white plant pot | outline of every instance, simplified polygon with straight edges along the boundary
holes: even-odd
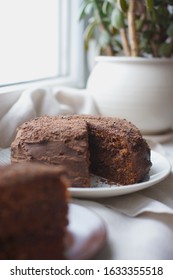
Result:
[[[152,134],[165,132],[171,128],[173,124],[173,59],[151,58],[112,57],[108,57],[100,56],[96,58],[96,62],[97,62],[90,75],[87,84],[87,90],[93,97],[102,116],[116,116],[121,118],[125,118],[132,122],[145,134]]]

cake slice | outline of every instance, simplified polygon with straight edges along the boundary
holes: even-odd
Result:
[[[0,252],[0,259],[64,259],[65,257],[64,253],[65,247],[64,243],[68,221],[67,215],[68,211],[68,198],[67,189],[70,185],[67,179],[66,173],[62,167],[46,166],[41,164],[31,163],[20,163],[6,166],[0,168]]]

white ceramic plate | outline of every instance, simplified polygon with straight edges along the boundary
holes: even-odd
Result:
[[[93,258],[102,248],[105,243],[106,239],[106,231],[105,226],[103,222],[99,216],[85,207],[73,203],[69,203],[69,214],[68,216],[69,220],[69,224],[67,229],[66,242],[66,258],[75,260],[79,259],[81,260]]]
[[[156,152],[152,151],[151,152],[151,156],[152,166],[149,174],[149,178],[142,182],[135,184],[123,186],[111,185],[102,182],[102,180],[98,178],[100,177],[93,176],[91,179],[91,187],[89,188],[69,188],[70,192],[73,197],[78,197],[82,198],[87,197],[85,198],[104,197],[119,196],[135,192],[149,187],[161,181],[168,176],[171,170],[171,166],[168,160],[160,154]]]

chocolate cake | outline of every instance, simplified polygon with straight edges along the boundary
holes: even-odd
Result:
[[[131,123],[123,119],[108,117],[101,117],[85,115],[75,115],[71,116],[60,116],[52,117],[44,116],[30,121],[23,124],[18,130],[16,138],[11,146],[11,158],[12,162],[34,161],[39,161],[47,164],[66,165],[72,183],[72,187],[89,187],[89,172],[107,179],[110,184],[114,183],[120,185],[134,184],[142,180],[148,173],[151,167],[150,154],[150,150],[147,143],[137,128]]]
[[[46,166],[42,164],[30,163],[23,163],[21,164],[14,164],[3,167],[0,168],[0,252],[0,259],[64,259],[64,240],[66,231],[66,227],[68,222],[67,217],[68,206],[67,201],[67,188],[69,185],[64,169],[61,167]]]

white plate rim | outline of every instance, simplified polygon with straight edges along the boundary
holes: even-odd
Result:
[[[150,172],[150,177],[148,181],[141,182],[136,184],[126,185],[121,186],[111,185],[110,187],[82,188],[69,188],[70,195],[73,197],[84,198],[93,198],[117,196],[124,195],[138,191],[139,191],[152,186],[158,183],[164,179],[170,174],[171,170],[171,164],[168,159],[159,153],[152,150],[151,151],[151,156],[152,166]]]

